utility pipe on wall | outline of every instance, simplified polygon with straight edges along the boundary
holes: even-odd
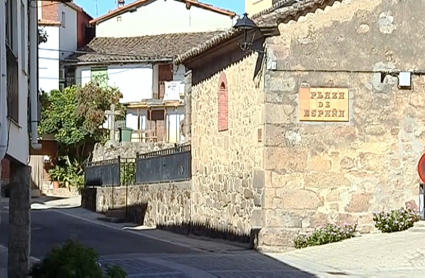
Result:
[[[5,17],[5,6],[3,2],[0,5],[0,59],[0,161],[5,157],[7,149],[8,137],[8,130],[7,126],[8,122],[7,115],[7,70],[5,36],[6,31]]]
[[[30,3],[28,3],[29,11],[29,26],[30,38],[29,42],[30,46],[29,61],[29,69],[30,87],[31,123],[31,134],[32,132],[31,147],[36,150],[41,149],[42,145],[38,141],[38,131],[37,131],[39,119],[38,118],[38,74],[37,70],[38,66],[38,28],[37,9],[31,7]]]

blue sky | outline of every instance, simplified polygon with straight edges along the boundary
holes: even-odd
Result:
[[[80,6],[88,13],[94,18],[106,14],[110,10],[112,10],[116,8],[115,0],[74,0],[75,3]],[[234,11],[238,14],[243,14],[244,10],[244,6],[245,0],[200,0],[200,2],[206,3],[222,8]],[[135,0],[125,0],[127,5]],[[97,15],[96,12],[96,1],[97,3]]]

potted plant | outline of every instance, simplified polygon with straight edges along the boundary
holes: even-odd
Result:
[[[62,168],[57,165],[56,166],[48,171],[50,178],[51,182],[52,180],[53,187],[54,189],[58,189],[61,181],[63,181],[64,177],[64,172]]]

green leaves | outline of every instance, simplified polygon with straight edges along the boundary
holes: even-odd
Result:
[[[357,224],[351,225],[345,224],[344,226],[340,226],[332,224],[327,224],[327,226],[315,230],[312,234],[308,235],[298,235],[294,240],[294,245],[296,249],[304,248],[310,246],[314,246],[321,245],[334,242],[338,242],[346,239],[354,237],[357,228]]]
[[[87,157],[86,145],[91,145],[104,139],[105,130],[101,127],[106,120],[105,111],[110,109],[111,104],[115,104],[117,108],[123,110],[120,106],[119,101],[122,96],[120,92],[117,88],[110,87],[103,84],[102,87],[96,86],[97,82],[93,81],[82,87],[73,86],[65,88],[63,91],[54,90],[49,93],[44,93],[40,96],[41,110],[41,121],[39,125],[39,133],[42,137],[46,135],[53,135],[59,144],[58,156],[65,156],[68,163],[61,163],[58,161],[59,166],[52,170],[50,173],[54,178],[62,183],[70,184],[74,186],[80,186],[83,182],[82,174],[83,162]]]
[[[61,246],[54,247],[51,250],[43,260],[35,264],[31,269],[29,275],[34,278],[86,278],[126,278],[127,276],[126,272],[117,266],[107,267],[105,275],[98,263],[98,253],[92,248],[86,247],[78,242],[72,240],[68,240]]]
[[[111,104],[115,104],[119,110],[120,108],[119,100],[122,96],[120,92],[117,88],[107,87],[98,87],[93,81],[82,87],[78,87],[74,86],[65,88],[62,92],[55,90],[50,92],[50,94],[44,93],[40,98],[42,106],[42,117],[39,128],[40,135],[53,134],[58,143],[64,147],[78,147],[88,142],[99,141],[103,133],[101,127],[106,120],[105,111],[109,109]]]
[[[414,209],[408,208],[401,208],[397,210],[391,210],[390,212],[386,212],[382,211],[373,213],[373,219],[375,223],[375,227],[382,231],[383,233],[387,233],[406,230],[413,227],[414,223],[420,220],[418,213]]]

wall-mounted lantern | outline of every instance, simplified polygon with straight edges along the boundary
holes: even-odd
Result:
[[[249,18],[247,13],[244,13],[243,17],[238,19],[237,20],[236,24],[234,26],[235,29],[242,30],[244,33],[244,41],[241,43],[239,43],[240,48],[244,51],[249,51],[251,48],[254,40],[255,34],[255,30],[252,34],[252,39],[248,38],[248,33],[253,30],[258,29],[258,27],[254,22],[254,21]]]

